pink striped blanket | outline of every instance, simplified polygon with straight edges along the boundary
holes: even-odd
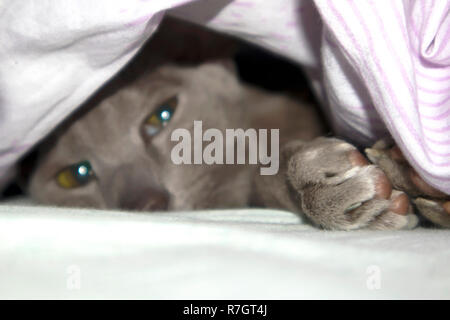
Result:
[[[4,0],[0,6],[0,182],[5,183],[14,173],[14,163],[128,62],[155,30],[164,14],[171,14],[247,40],[295,61],[304,67],[337,134],[363,145],[368,145],[390,133],[410,163],[428,183],[450,195],[450,2],[445,0],[269,0],[115,0],[78,0],[34,0],[24,1]]]

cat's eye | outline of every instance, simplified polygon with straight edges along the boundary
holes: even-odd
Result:
[[[86,185],[94,176],[93,170],[91,165],[89,161],[82,161],[72,165],[65,168],[58,172],[55,178],[58,185],[63,188],[70,189],[80,187]]]
[[[151,137],[157,134],[169,123],[172,118],[178,103],[178,100],[176,96],[174,96],[159,105],[157,109],[148,116],[145,120],[143,124],[143,128],[144,134]]]

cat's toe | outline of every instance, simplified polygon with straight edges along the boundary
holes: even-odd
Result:
[[[401,190],[407,192],[410,196],[419,195],[420,191],[411,183],[410,174],[410,168],[401,151],[397,146],[393,146],[383,143],[378,142],[371,148],[365,149],[365,153],[371,162],[372,163],[380,167],[385,173],[395,189]]]
[[[390,203],[389,208],[373,219],[368,225],[368,229],[383,230],[390,230],[411,229],[417,226],[419,221],[417,217],[414,213],[408,197],[405,193],[397,190],[393,190],[390,199]]]
[[[419,212],[426,218],[435,224],[446,228],[450,228],[450,201],[445,201],[433,200],[422,198],[418,198],[413,201]]]
[[[418,217],[414,214],[409,198],[404,192],[393,189],[386,177],[380,170],[376,168],[366,172],[372,177],[368,178],[364,178],[368,184],[372,184],[374,191],[366,201],[357,204],[346,209],[344,213],[347,217],[347,223],[336,227],[339,229],[349,230],[356,229],[394,230],[407,229],[411,229],[417,226],[418,222]],[[354,198],[358,196],[362,189],[354,181],[350,183],[354,185],[353,193],[348,192],[348,197]]]
[[[428,197],[443,199],[447,198],[448,196],[426,183],[410,165],[400,149],[397,145],[389,144],[383,140],[374,144],[372,148],[365,149],[365,152],[370,161],[380,167],[388,177],[394,187],[407,193],[413,197],[425,196]]]

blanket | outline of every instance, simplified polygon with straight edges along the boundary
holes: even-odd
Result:
[[[121,211],[57,208],[31,205],[21,200],[0,205],[0,299],[229,299],[450,299],[449,245],[450,235],[449,231],[420,228],[408,231],[323,231],[306,224],[293,213],[267,209],[223,210],[143,214]]]
[[[0,179],[4,185],[13,175],[15,162],[80,105],[128,62],[152,35],[165,14],[171,14],[244,39],[288,58],[303,66],[319,99],[336,133],[358,144],[368,146],[377,139],[391,134],[409,162],[429,184],[450,195],[450,2],[428,0],[366,1],[298,0],[97,0],[37,0],[23,1],[5,0],[0,3]]]

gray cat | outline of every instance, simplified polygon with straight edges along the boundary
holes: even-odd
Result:
[[[324,133],[323,125],[311,104],[283,95],[270,93],[240,82],[230,60],[221,60],[190,67],[167,64],[130,79],[119,76],[92,99],[79,113],[63,124],[41,148],[38,164],[30,179],[29,192],[32,198],[41,203],[54,205],[101,208],[118,208],[143,211],[168,210],[190,210],[212,208],[232,208],[257,206],[283,209],[306,215],[313,224],[328,229],[348,230],[365,228],[376,229],[411,229],[419,223],[407,194],[413,198],[418,209],[425,217],[439,225],[450,227],[450,217],[442,200],[448,197],[425,185],[421,179],[409,174],[410,168],[396,147],[385,142],[380,142],[366,152],[372,164],[351,144],[335,138],[321,137]],[[279,169],[276,175],[260,175],[261,164],[174,164],[171,154],[177,143],[171,137],[175,129],[183,128],[193,134],[195,121],[202,121],[203,129],[215,128],[222,132],[229,128],[279,129]],[[153,58],[153,64],[160,64],[160,60]]]

